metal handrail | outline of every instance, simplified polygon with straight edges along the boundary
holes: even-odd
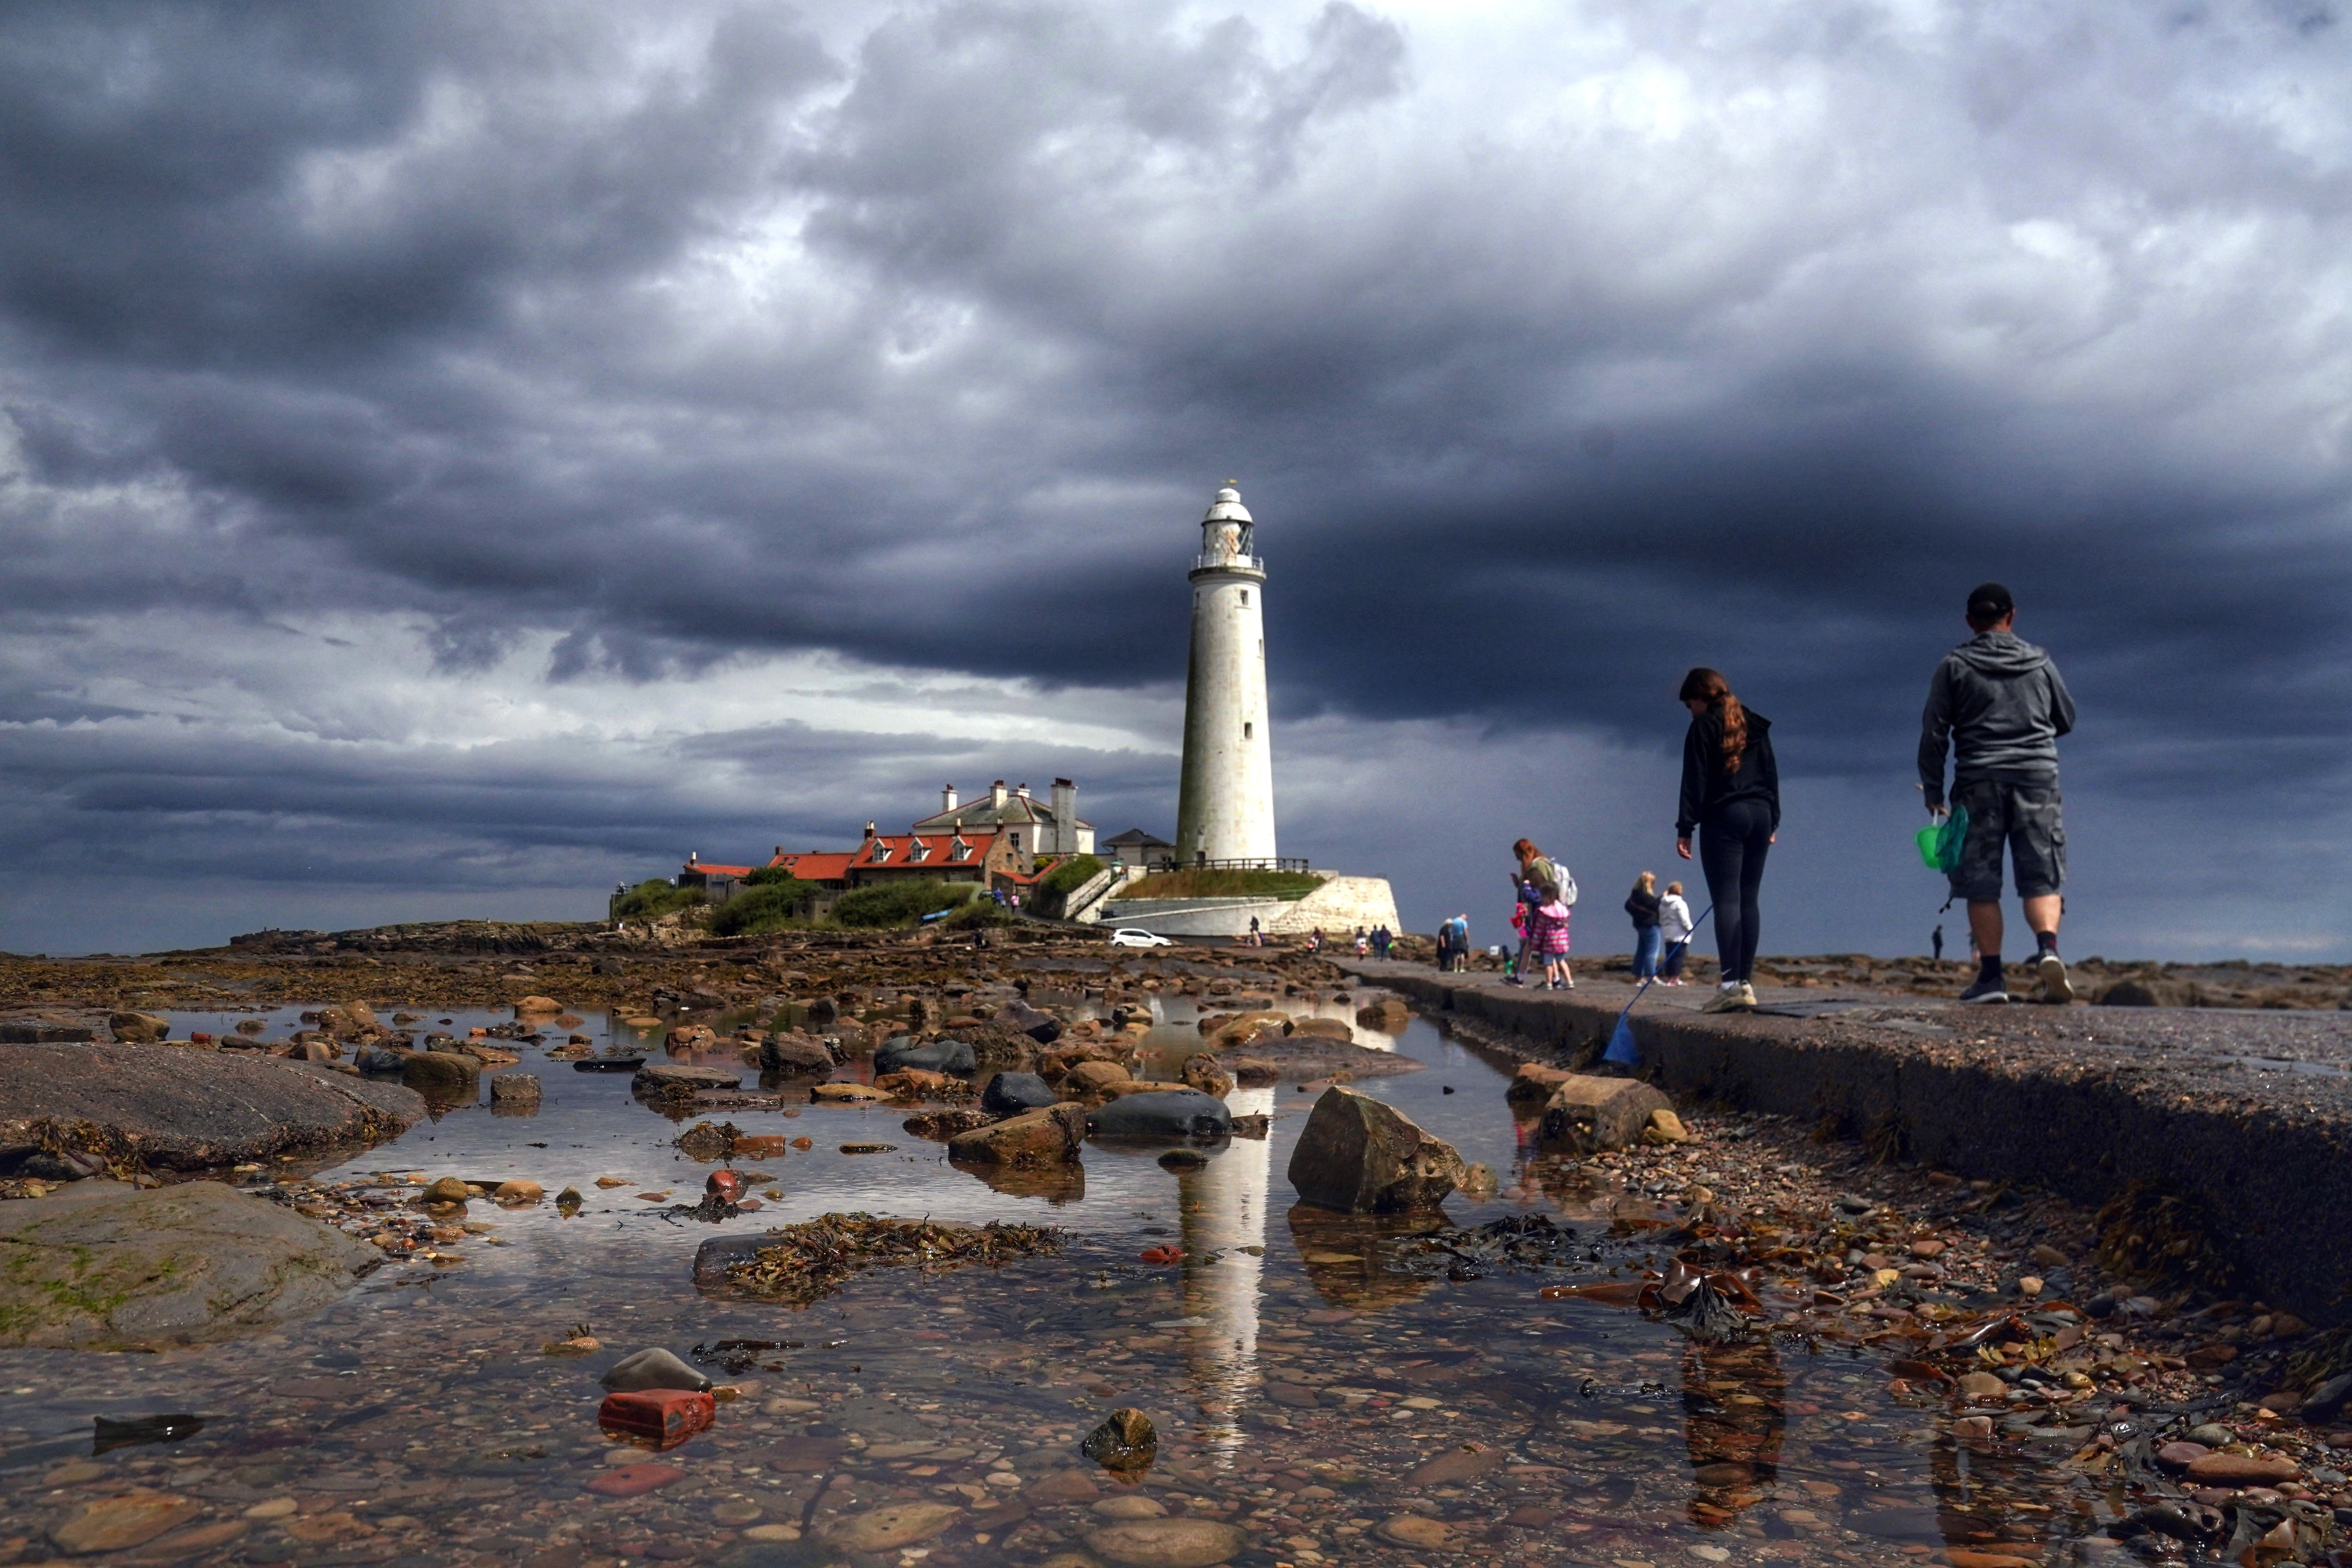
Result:
[[[1265,569],[1263,558],[1254,555],[1229,555],[1219,552],[1202,552],[1194,558],[1192,570],[1221,568],[1230,568],[1264,573]]]

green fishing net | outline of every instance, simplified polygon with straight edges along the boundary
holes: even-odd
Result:
[[[1965,807],[1955,805],[1944,819],[1920,829],[1914,837],[1922,859],[1929,869],[1948,874],[1958,867],[1969,824],[1969,815]]]

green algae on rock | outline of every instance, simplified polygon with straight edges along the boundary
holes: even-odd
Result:
[[[50,1197],[0,1204],[0,1345],[89,1349],[137,1348],[229,1339],[307,1313],[335,1300],[383,1258],[379,1250],[328,1226],[207,1181],[149,1190],[89,1180]]]

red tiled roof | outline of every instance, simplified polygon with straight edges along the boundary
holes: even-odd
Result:
[[[769,864],[787,869],[794,877],[806,881],[844,880],[856,856],[848,852],[808,852],[785,854],[775,857]]]
[[[845,880],[853,868],[872,867],[898,868],[919,866],[928,868],[974,867],[985,862],[995,835],[988,833],[879,835],[853,851],[785,853],[775,857],[768,864],[786,869],[800,879],[814,881]],[[951,847],[960,836],[969,852],[960,858],[950,858]],[[920,859],[909,858],[910,846],[920,842],[927,851]],[[885,848],[883,858],[876,859],[874,851],[877,844]]]
[[[976,866],[985,859],[994,836],[987,833],[912,835],[879,835],[860,846],[850,857],[849,864],[856,868],[921,866],[927,868]],[[960,837],[969,852],[959,858],[951,858],[951,848]],[[911,853],[915,846],[922,845],[924,852],[919,859]],[[884,851],[877,858],[877,847]]]
[[[684,872],[741,878],[749,875],[752,868],[746,866],[733,866],[705,862],[688,862],[681,868]]]

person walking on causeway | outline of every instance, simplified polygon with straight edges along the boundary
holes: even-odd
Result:
[[[1760,931],[1759,895],[1769,847],[1776,841],[1780,812],[1769,721],[1745,708],[1717,671],[1699,667],[1688,672],[1678,697],[1693,716],[1685,742],[1676,847],[1681,858],[1691,859],[1694,828],[1699,835],[1700,858],[1713,905],[1720,974],[1719,990],[1702,1011],[1723,1012],[1757,1008],[1752,973]]]
[[[1633,972],[1636,980],[1645,980],[1655,976],[1663,944],[1660,927],[1661,901],[1654,871],[1641,872],[1623,907],[1632,918],[1636,936]]]
[[[2074,994],[2058,950],[2065,849],[2056,742],[2075,725],[2074,702],[2046,651],[2014,636],[2014,598],[2002,584],[1986,582],[1969,594],[1965,618],[1975,636],[1948,653],[1934,672],[1924,715],[1917,763],[1927,810],[1939,819],[1948,812],[1943,773],[1948,748],[1954,763],[1950,803],[1968,813],[1958,863],[1949,875],[1952,896],[1965,901],[1979,973],[1959,999],[1997,1005],[2010,1000],[2002,968],[2002,847],[2009,847],[2025,920],[2035,936],[2040,1001],[2063,1005]]]

